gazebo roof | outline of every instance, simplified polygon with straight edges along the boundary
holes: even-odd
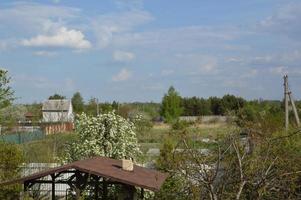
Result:
[[[167,177],[169,175],[167,174],[135,165],[133,171],[127,171],[122,169],[122,161],[109,158],[105,157],[94,157],[92,158],[78,161],[58,167],[53,168],[43,171],[18,179],[6,182],[0,183],[0,185],[7,185],[17,183],[23,183],[29,181],[38,179],[55,173],[59,173],[68,170],[73,169],[90,174],[110,179],[110,180],[118,182],[125,184],[139,187],[155,191],[159,190],[161,186]]]

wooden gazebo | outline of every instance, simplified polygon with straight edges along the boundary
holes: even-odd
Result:
[[[51,184],[51,194],[52,200],[55,199],[56,184],[67,184],[76,194],[77,199],[79,199],[83,191],[88,187],[93,190],[93,199],[108,199],[108,190],[113,185],[117,185],[121,186],[124,195],[124,199],[134,199],[136,188],[141,188],[139,195],[142,200],[144,197],[144,189],[155,191],[159,190],[168,175],[157,171],[134,165],[132,171],[127,171],[122,168],[122,161],[103,157],[95,157],[88,159],[78,161],[58,167],[53,168],[33,174],[29,176],[14,180],[2,183],[0,185],[6,185],[20,183],[24,184],[24,192],[30,191],[31,188],[36,184]],[[67,179],[61,177],[67,177],[63,174],[68,174]],[[50,177],[52,178],[45,179],[45,177]]]

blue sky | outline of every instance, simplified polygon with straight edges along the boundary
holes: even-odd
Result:
[[[174,86],[182,96],[197,96],[201,97],[220,96],[229,93],[249,99],[263,98],[268,99],[281,99],[283,91],[282,86],[282,76],[288,73],[291,88],[296,98],[301,98],[301,2],[296,0],[254,0],[250,1],[236,0],[221,1],[217,0],[175,0],[171,1],[153,0],[103,0],[75,1],[67,0],[21,1],[9,1],[1,0],[0,5],[0,67],[8,70],[12,78],[12,85],[19,102],[29,103],[43,100],[54,93],[60,93],[70,98],[75,91],[80,91],[85,98],[96,97],[103,101],[117,100],[122,102],[141,101],[154,101],[159,102],[170,85]]]

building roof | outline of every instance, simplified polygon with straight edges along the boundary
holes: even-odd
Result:
[[[53,168],[43,171],[18,179],[6,182],[0,183],[0,185],[6,185],[18,183],[23,183],[27,181],[38,179],[49,175],[71,169],[75,169],[89,174],[98,176],[110,179],[110,180],[125,184],[139,187],[155,191],[159,190],[161,186],[167,177],[169,175],[155,170],[149,169],[135,165],[133,171],[126,171],[122,169],[122,161],[109,158],[105,157],[94,157],[89,159],[78,161],[58,167]]]
[[[66,100],[65,99],[61,100],[48,100],[44,102],[42,107],[42,111],[68,111],[70,108],[71,101],[70,100]]]

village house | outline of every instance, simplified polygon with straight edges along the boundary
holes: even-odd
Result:
[[[73,122],[74,118],[73,109],[71,101],[63,99],[64,100],[48,100],[43,103],[42,110],[43,118],[43,122],[51,123],[60,122]]]

